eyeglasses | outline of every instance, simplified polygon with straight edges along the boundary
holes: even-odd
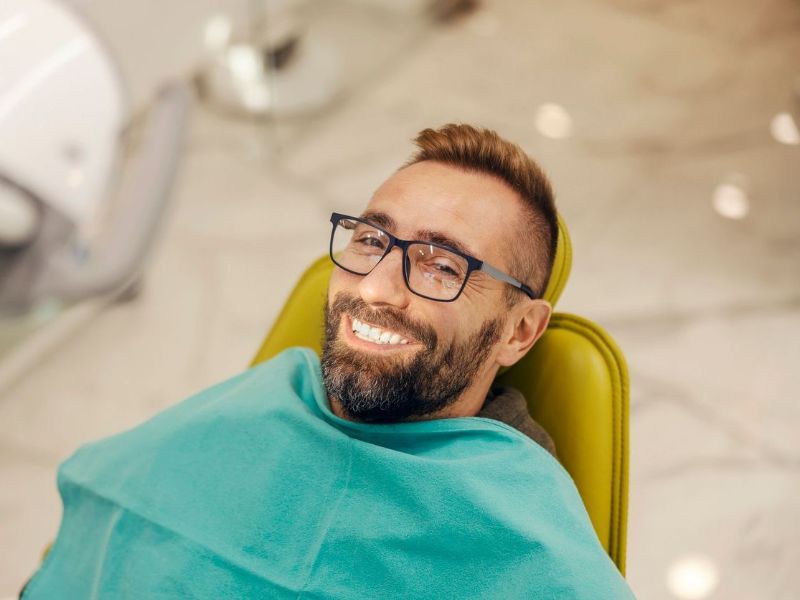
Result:
[[[333,213],[331,217],[332,229],[330,245],[330,256],[334,263],[344,270],[357,275],[367,275],[395,247],[399,247],[403,254],[403,274],[406,285],[413,294],[435,301],[448,302],[456,300],[463,290],[472,272],[481,270],[494,278],[516,287],[534,300],[535,295],[529,287],[485,262],[447,246],[422,240],[403,240],[362,218]]]

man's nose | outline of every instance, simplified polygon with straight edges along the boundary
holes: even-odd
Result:
[[[403,252],[401,248],[395,247],[375,266],[371,272],[363,277],[359,284],[359,292],[363,300],[369,304],[389,304],[403,309],[408,303],[410,293],[405,284],[402,269]]]

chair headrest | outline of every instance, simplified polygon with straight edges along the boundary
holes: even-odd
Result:
[[[572,249],[571,242],[566,224],[561,214],[558,214],[558,226],[559,234],[554,262],[550,277],[543,297],[554,306],[559,298],[570,274],[572,261]]]

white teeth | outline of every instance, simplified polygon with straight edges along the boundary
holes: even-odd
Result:
[[[379,344],[409,344],[408,340],[402,337],[398,334],[372,327],[356,319],[352,318],[352,326],[355,336]]]

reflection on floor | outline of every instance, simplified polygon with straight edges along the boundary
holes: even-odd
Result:
[[[549,171],[576,247],[572,275],[558,309],[588,316],[606,327],[627,354],[632,377],[631,477],[628,578],[640,598],[796,599],[800,583],[800,516],[796,499],[800,490],[800,277],[800,146],[777,142],[769,128],[774,116],[791,111],[792,80],[800,75],[800,4],[779,0],[758,7],[746,2],[667,3],[600,0],[563,3],[487,2],[484,11],[446,28],[429,30],[380,69],[369,72],[330,110],[309,120],[256,125],[227,119],[198,106],[172,215],[138,299],[109,307],[0,398],[0,596],[13,593],[36,565],[39,551],[55,533],[61,509],[54,485],[54,467],[80,443],[130,427],[195,390],[243,369],[303,267],[325,251],[329,212],[360,210],[374,188],[409,154],[412,134],[424,127],[458,120],[492,127],[526,147]],[[338,36],[348,58],[365,60],[381,29],[378,25]]]

